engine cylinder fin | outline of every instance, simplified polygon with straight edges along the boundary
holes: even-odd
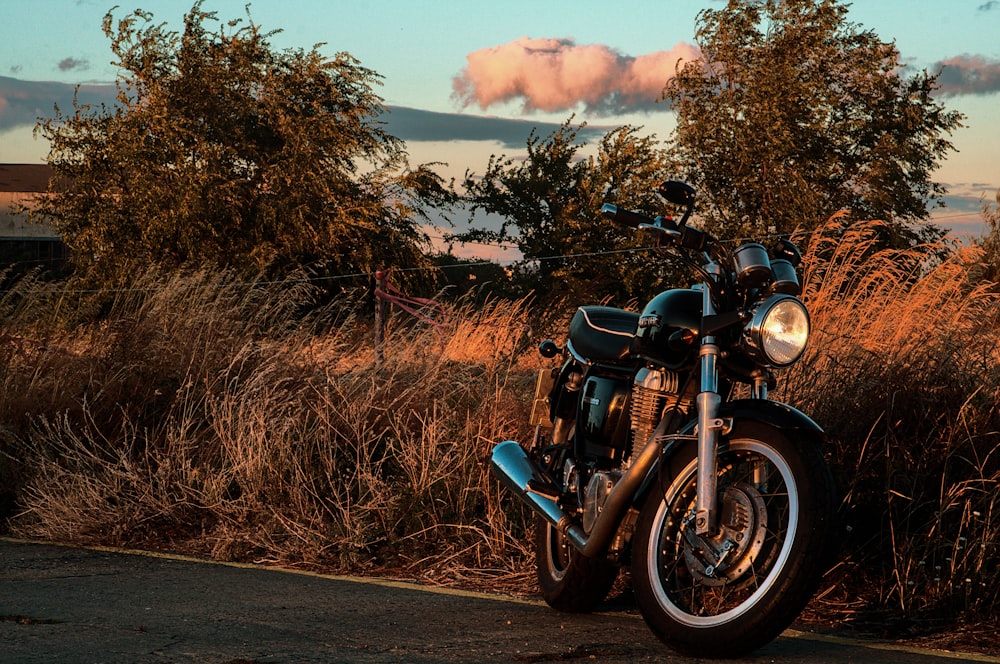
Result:
[[[632,443],[630,458],[634,459],[641,453],[663,416],[665,407],[685,409],[690,406],[690,399],[678,399],[681,386],[681,376],[678,372],[655,368],[645,368],[637,372],[632,390],[630,412]]]

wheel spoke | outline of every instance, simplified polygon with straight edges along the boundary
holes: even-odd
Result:
[[[646,495],[636,526],[631,563],[637,602],[647,623],[661,639],[687,655],[728,657],[742,655],[767,642],[786,628],[814,590],[824,569],[821,554],[830,544],[829,522],[835,506],[834,487],[817,441],[802,437],[790,437],[786,432],[758,422],[737,422],[725,439],[716,462],[716,519],[709,532],[698,533],[694,523],[698,470],[697,446],[693,442],[677,449],[669,459],[657,490]]]
[[[788,532],[791,498],[780,468],[764,454],[753,449],[726,453],[719,461],[719,478],[720,514],[731,514],[732,524],[720,524],[719,533],[704,538],[694,535],[690,516],[696,493],[694,472],[690,472],[681,491],[667,492],[669,517],[661,525],[658,569],[661,585],[668,601],[688,615],[702,617],[720,615],[748,601],[767,579],[778,559]]]

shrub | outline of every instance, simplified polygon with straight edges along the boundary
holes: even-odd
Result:
[[[154,270],[102,301],[27,278],[0,298],[0,453],[0,469],[11,533],[61,541],[173,549],[219,558],[417,577],[436,582],[531,588],[530,516],[488,474],[487,453],[499,439],[525,439],[537,354],[531,351],[539,318],[524,301],[448,304],[442,326],[392,316],[380,362],[372,346],[364,299],[347,297],[317,310],[306,281],[246,285],[217,270],[162,274]],[[997,292],[981,276],[977,249],[941,245],[901,250],[880,250],[878,223],[843,228],[834,224],[806,238],[804,296],[812,312],[814,336],[804,359],[783,375],[776,396],[812,415],[830,433],[829,455],[843,492],[843,515],[850,532],[814,608],[860,624],[870,619],[912,630],[986,618],[1000,595],[1000,581],[991,573],[1000,561],[1000,453]]]

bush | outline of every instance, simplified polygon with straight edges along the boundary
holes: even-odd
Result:
[[[537,354],[531,351],[537,317],[522,300],[448,305],[442,327],[392,316],[380,362],[372,347],[368,303],[349,296],[318,310],[307,282],[244,284],[217,270],[164,275],[151,270],[126,291],[99,295],[73,292],[27,278],[0,298],[0,382],[0,465],[10,533],[53,540],[178,550],[223,559],[267,562],[345,572],[376,572],[460,584],[500,583],[523,592],[531,587],[530,516],[488,475],[487,453],[499,439],[525,439]],[[812,311],[814,335],[804,360],[782,375],[776,396],[812,415],[830,433],[829,455],[843,492],[843,514],[851,532],[813,608],[827,617],[912,631],[987,618],[1000,593],[1000,581],[992,572],[1000,562],[1000,453],[997,292],[982,280],[977,249],[940,245],[901,250],[880,250],[878,223],[844,229],[834,223],[805,239],[804,296]]]

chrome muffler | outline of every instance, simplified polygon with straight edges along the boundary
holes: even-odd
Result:
[[[585,555],[592,557],[604,554],[648,472],[652,469],[664,446],[664,439],[660,436],[667,420],[663,420],[657,428],[644,448],[612,490],[593,526],[589,537],[580,525],[574,522],[550,497],[531,490],[529,482],[534,478],[543,476],[539,468],[530,460],[522,447],[516,441],[506,441],[499,444],[493,449],[491,456],[491,470],[505,486],[557,530],[565,535],[572,545]]]
[[[494,447],[491,456],[491,469],[495,476],[511,491],[551,525],[566,536],[575,547],[583,551],[587,543],[587,539],[581,527],[574,523],[570,517],[549,497],[532,491],[529,487],[529,482],[541,474],[520,445],[514,441],[505,441]]]

